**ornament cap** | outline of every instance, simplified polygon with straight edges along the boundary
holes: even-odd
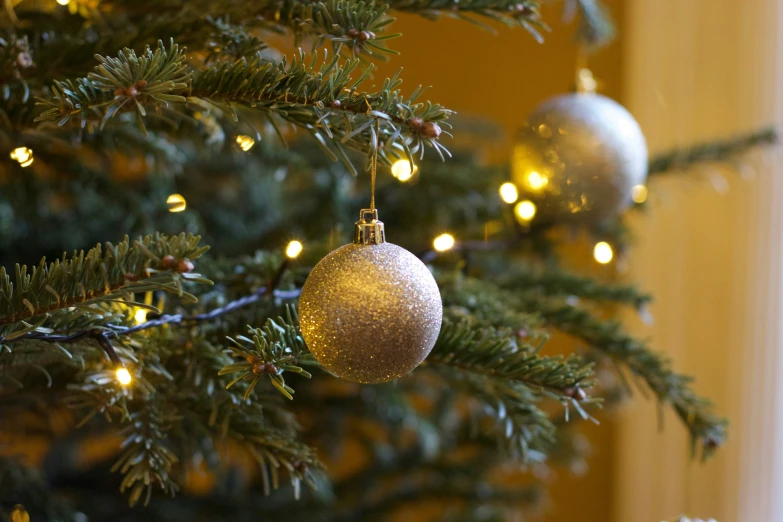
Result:
[[[353,244],[374,245],[385,243],[385,235],[384,224],[378,218],[378,214],[377,209],[362,209],[360,212],[360,219],[355,224]]]

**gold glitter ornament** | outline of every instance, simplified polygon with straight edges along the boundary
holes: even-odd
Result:
[[[366,384],[387,382],[409,373],[425,359],[435,344],[442,323],[442,303],[438,286],[428,268],[415,256],[399,246],[385,242],[385,232],[375,210],[362,210],[360,221],[356,223],[354,242],[332,251],[314,267],[303,287],[299,300],[300,325],[303,337],[314,356],[327,370],[344,379]]]

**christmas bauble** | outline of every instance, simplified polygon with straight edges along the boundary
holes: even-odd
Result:
[[[535,222],[577,221],[583,223],[595,223],[617,216],[632,204],[632,188],[646,181],[648,157],[646,141],[638,124],[630,113],[618,103],[606,97],[590,92],[562,95],[549,99],[534,110],[519,136],[512,163],[512,175],[523,199],[528,199],[536,205]]]
[[[338,376],[351,381],[369,384],[389,381],[407,374],[424,360],[436,342],[442,322],[442,303],[438,287],[428,268],[415,256],[399,246],[385,242],[383,226],[374,211],[362,211],[362,219],[357,223],[354,243],[346,245],[330,253],[315,266],[304,284],[299,300],[300,327],[306,344],[317,360],[328,370]]]

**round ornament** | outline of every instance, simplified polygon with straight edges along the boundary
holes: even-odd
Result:
[[[531,200],[536,206],[535,222],[564,222],[594,223],[615,217],[632,205],[632,188],[644,184],[647,176],[648,155],[646,141],[639,125],[630,113],[618,103],[604,96],[589,91],[558,96],[545,101],[532,112],[525,127],[521,130],[512,161],[512,177],[520,192],[521,198]]]
[[[385,232],[375,210],[362,210],[360,221],[356,223],[354,242],[334,250],[316,265],[305,282],[299,300],[300,327],[305,341],[313,355],[327,370],[344,379],[365,384],[387,382],[409,373],[425,359],[436,342],[442,322],[442,302],[437,284],[427,267],[415,256],[399,246],[385,242]]]

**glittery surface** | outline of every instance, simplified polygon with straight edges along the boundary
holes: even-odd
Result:
[[[632,204],[632,187],[646,181],[648,156],[646,141],[640,127],[631,114],[618,103],[602,95],[581,93],[558,96],[544,102],[528,117],[528,125],[520,132],[512,163],[514,181],[520,190],[522,198],[532,200],[537,206],[536,222],[558,221],[597,222],[617,215]],[[543,186],[539,183],[530,184],[531,171],[545,178]]]
[[[376,245],[349,244],[333,251],[317,264],[304,284],[299,300],[300,323],[303,336],[311,352],[331,372],[345,379],[362,383],[378,383],[392,380],[408,373],[424,360],[435,344],[442,323],[442,302],[437,284],[426,266],[410,252],[394,244],[383,243]]]

